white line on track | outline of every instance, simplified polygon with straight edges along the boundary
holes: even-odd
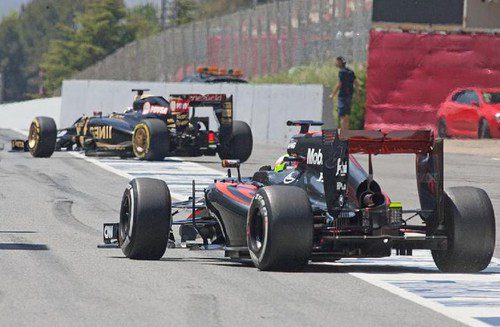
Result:
[[[220,171],[206,167],[196,163],[185,161],[178,158],[170,157],[164,161],[158,162],[150,162],[131,159],[126,160],[106,157],[107,158],[88,157],[81,153],[75,152],[68,152],[74,156],[80,158],[96,165],[106,170],[126,178],[130,180],[139,177],[146,177],[164,180],[168,185],[170,189],[172,197],[178,200],[187,200],[192,193],[192,179],[196,180],[196,189],[202,189],[213,183],[214,179],[225,176]]]
[[[429,251],[420,250],[414,252],[412,257],[393,256],[389,258],[373,259],[344,259],[335,264],[352,266],[391,267],[401,267],[402,273],[380,273],[376,272],[358,273],[349,274],[406,299],[414,302],[462,323],[472,326],[500,326],[500,263],[498,259],[494,259],[488,268],[480,274],[446,274],[438,272]]]

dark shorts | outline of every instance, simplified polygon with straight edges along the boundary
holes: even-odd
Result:
[[[350,115],[352,102],[352,97],[343,97],[339,96],[338,99],[338,116],[341,117],[348,115]]]

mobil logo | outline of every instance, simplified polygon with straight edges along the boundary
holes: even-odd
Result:
[[[323,163],[323,156],[322,151],[321,149],[309,148],[307,152],[307,164],[312,165],[322,165]]]

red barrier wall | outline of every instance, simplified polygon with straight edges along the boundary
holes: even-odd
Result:
[[[371,31],[370,36],[367,83],[367,103],[365,121],[365,129],[397,130],[402,129],[434,129],[436,124],[436,113],[440,105],[453,89],[460,87],[500,87],[500,35],[478,34],[455,34],[445,35]]]

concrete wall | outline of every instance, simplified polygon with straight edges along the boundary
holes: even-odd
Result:
[[[36,116],[46,116],[54,118],[58,126],[60,125],[61,107],[61,100],[60,96],[55,98],[41,99],[0,105],[0,128],[28,130],[32,120]]]
[[[167,96],[171,94],[196,93],[200,94],[217,93],[232,94],[234,98],[235,119],[248,122],[252,129],[255,143],[266,143],[283,144],[287,142],[291,136],[297,132],[297,128],[286,127],[286,121],[292,119],[311,119],[324,121],[328,127],[333,127],[333,106],[331,101],[328,97],[330,90],[320,85],[271,85],[219,84],[211,85],[203,84],[171,83],[84,80],[71,80],[63,82],[62,97],[61,126],[67,126],[84,113],[90,114],[94,111],[102,111],[103,113],[120,112],[131,106],[133,97],[132,88],[151,88],[149,93]]]
[[[475,0],[467,0],[466,5],[466,10],[465,27],[470,28],[481,28],[496,29],[500,30],[500,2],[496,2]]]

